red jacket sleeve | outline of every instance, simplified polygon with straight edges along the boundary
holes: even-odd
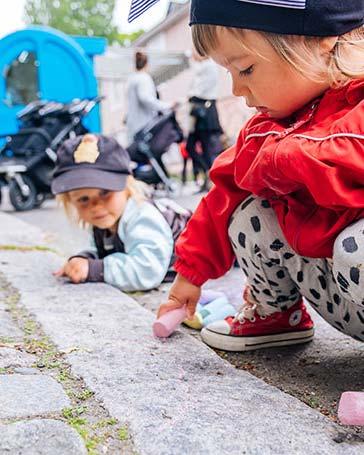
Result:
[[[228,226],[229,220],[237,205],[250,195],[247,191],[241,189],[235,184],[235,145],[224,152],[216,159],[210,175],[214,185],[210,191],[201,201],[186,228],[182,233],[177,242],[176,249],[177,260],[174,266],[177,272],[194,284],[200,286],[209,279],[215,279],[226,273],[231,267],[234,256],[228,236]],[[239,140],[236,146],[239,147]]]

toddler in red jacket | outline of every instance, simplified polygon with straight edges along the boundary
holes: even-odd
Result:
[[[302,301],[303,297],[334,327],[360,341],[364,341],[364,35],[363,27],[364,1],[297,0],[191,0],[191,20],[194,45],[201,55],[208,55],[231,74],[233,94],[244,98],[248,106],[255,107],[258,112],[241,131],[236,144],[218,157],[210,173],[214,186],[201,202],[177,244],[176,251],[178,259],[175,265],[178,274],[169,294],[168,302],[160,306],[159,315],[186,304],[189,316],[193,316],[203,282],[226,274],[235,258],[248,279],[242,306],[235,316],[209,325],[202,332],[202,338],[207,344],[220,349],[239,351],[307,342],[313,338],[313,323]]]

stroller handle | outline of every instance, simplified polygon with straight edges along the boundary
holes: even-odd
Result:
[[[85,115],[89,113],[95,106],[97,104],[103,99],[106,98],[103,96],[96,96],[92,98],[86,98],[82,100],[74,100],[64,109],[67,111],[71,114],[81,113]]]

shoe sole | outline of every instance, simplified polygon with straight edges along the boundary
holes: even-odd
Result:
[[[214,348],[227,351],[248,351],[272,347],[286,346],[310,342],[313,338],[314,334],[314,328],[308,330],[296,332],[289,332],[266,336],[240,337],[235,337],[214,332],[204,327],[201,332],[201,338],[206,344]]]

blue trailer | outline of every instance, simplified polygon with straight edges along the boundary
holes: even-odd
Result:
[[[69,36],[53,28],[40,26],[32,26],[8,35],[0,40],[0,135],[11,134],[18,131],[17,112],[31,101],[40,100],[56,101],[64,103],[76,98],[88,98],[97,96],[98,92],[97,82],[94,72],[93,60],[95,55],[104,54],[107,43],[106,39],[98,37],[83,37]],[[85,125],[91,132],[101,132],[101,125],[99,107],[97,106],[88,116],[85,120]]]
[[[36,26],[24,29],[11,34],[0,40],[0,123],[0,202],[2,186],[8,186],[10,201],[16,210],[27,210],[41,205],[44,200],[51,196],[50,186],[56,158],[56,150],[65,139],[90,131],[97,133],[101,131],[98,90],[97,82],[94,72],[94,56],[105,52],[106,42],[105,38],[71,37],[52,28]]]

